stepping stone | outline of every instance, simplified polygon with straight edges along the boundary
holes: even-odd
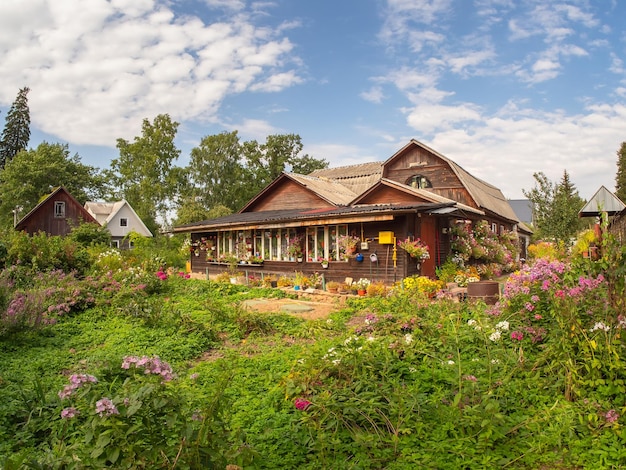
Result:
[[[314,308],[308,305],[300,304],[286,304],[281,307],[281,311],[291,312],[292,313],[302,313],[312,311],[314,310]]]

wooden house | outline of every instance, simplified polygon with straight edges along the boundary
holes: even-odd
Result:
[[[450,228],[457,224],[468,224],[480,220],[487,220],[492,230],[499,233],[516,230],[518,220],[510,205],[499,189],[473,176],[451,160],[416,140],[412,140],[386,161],[319,170],[307,175],[284,173],[266,187],[237,213],[215,219],[174,227],[174,233],[191,233],[191,271],[212,275],[226,269],[225,261],[231,255],[248,262],[238,267],[250,275],[267,274],[324,273],[326,280],[337,280],[367,278],[390,283],[418,273],[434,277],[436,267],[444,263],[450,252]],[[409,257],[405,251],[397,247],[398,240],[420,238],[429,248],[430,258],[421,260]],[[344,236],[358,237],[357,254],[346,257],[339,243]],[[302,263],[290,256],[289,247],[294,239],[299,239],[303,256]],[[321,260],[330,260],[329,268],[322,268]]]
[[[130,243],[127,237],[129,233],[134,232],[141,236],[152,237],[152,234],[131,206],[126,200],[112,202],[86,202],[84,207],[101,225],[106,227],[111,234],[111,245],[117,248],[130,248]]]
[[[20,231],[24,231],[32,235],[41,231],[53,236],[64,236],[70,233],[73,227],[77,226],[82,223],[98,223],[92,215],[63,187],[58,187],[27,214],[16,224],[15,229]]]

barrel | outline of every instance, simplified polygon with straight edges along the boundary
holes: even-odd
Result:
[[[475,282],[471,282],[467,284],[467,299],[476,301],[480,300],[489,305],[494,305],[499,300],[500,294],[500,287],[498,281],[479,281]]]

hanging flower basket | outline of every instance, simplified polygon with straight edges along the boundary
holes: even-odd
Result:
[[[407,238],[406,240],[399,241],[398,246],[404,250],[412,257],[421,260],[430,259],[429,251],[429,247],[421,242],[422,241],[418,238],[411,240]]]

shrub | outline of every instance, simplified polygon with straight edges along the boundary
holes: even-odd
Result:
[[[98,377],[83,373],[72,374],[67,385],[61,389],[50,411],[27,423],[27,427],[36,426],[38,420],[47,420],[50,431],[47,437],[50,451],[41,463],[57,467],[74,466],[78,460],[82,467],[96,468],[113,467],[119,468],[142,467],[150,468],[180,466],[184,468],[225,468],[228,463],[250,463],[251,455],[235,455],[228,443],[229,433],[223,423],[222,414],[226,404],[223,383],[217,383],[212,395],[203,396],[190,394],[193,383],[183,386],[168,363],[156,356],[124,357],[120,367],[102,370]]]

